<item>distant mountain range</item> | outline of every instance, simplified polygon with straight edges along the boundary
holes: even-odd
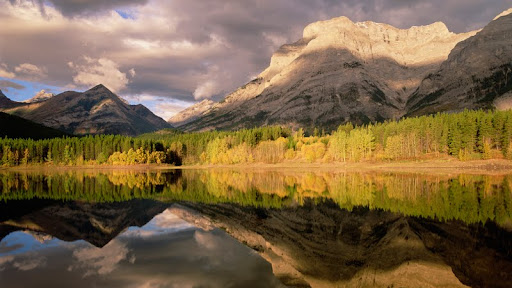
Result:
[[[236,90],[217,103],[201,102],[172,117],[169,122],[186,131],[196,131],[218,129],[234,129],[275,124],[296,127],[320,127],[332,129],[346,122],[358,124],[445,111],[459,111],[464,109],[487,108],[507,109],[512,107],[512,17],[510,8],[480,31],[457,34],[448,31],[447,27],[440,22],[425,26],[400,29],[384,24],[367,21],[355,23],[344,17],[313,23],[304,28],[303,38],[292,44],[283,45],[271,58],[270,65],[257,78]]]
[[[64,132],[77,135],[92,134],[108,134],[137,135],[173,127],[142,105],[130,105],[109,90],[101,84],[82,93],[69,91],[53,96],[45,95],[27,103],[11,101],[0,90],[0,110]]]
[[[208,100],[197,103],[174,116],[166,122],[142,105],[130,105],[101,84],[83,93],[70,91],[55,95],[41,91],[32,99],[22,102],[11,101],[0,90],[0,110],[69,134],[113,134],[136,135],[173,127],[186,131],[198,131],[218,129],[226,130],[268,125],[281,125],[292,127],[335,129],[338,125],[348,122],[360,124],[447,111],[452,112],[468,109],[512,109],[512,8],[498,16],[481,30],[458,34],[451,33],[442,22],[406,29],[399,29],[389,25],[367,21],[355,23],[345,17],[312,23],[305,28],[301,39],[294,43],[284,45],[272,56],[269,66],[253,80],[231,93],[218,103]]]

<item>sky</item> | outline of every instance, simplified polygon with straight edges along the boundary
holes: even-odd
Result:
[[[114,0],[107,1],[95,0],[0,0],[0,89],[11,99],[21,101],[30,98],[43,89],[47,92],[58,93],[68,90],[84,91],[100,83],[133,104],[141,103],[166,120],[173,115],[196,102],[207,98],[218,101],[238,87],[253,79],[268,66],[272,53],[284,44],[294,42],[301,38],[304,27],[310,23],[344,15],[354,21],[370,21],[387,23],[399,28],[406,28],[443,21],[452,32],[460,33],[482,28],[497,15],[512,6],[512,0],[335,0]]]

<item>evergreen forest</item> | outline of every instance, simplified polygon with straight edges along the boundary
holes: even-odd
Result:
[[[354,127],[351,123],[339,126],[337,130],[328,132],[318,129],[306,132],[302,129],[294,130],[277,126],[264,127],[234,131],[218,131],[187,133],[169,129],[134,137],[115,135],[102,135],[78,137],[64,137],[40,140],[0,138],[0,166],[34,165],[105,165],[168,164],[177,165],[269,163],[294,162],[302,163],[325,162],[394,161],[399,160],[432,159],[442,156],[455,157],[461,160],[512,158],[512,111],[466,111],[449,114],[443,113]]]

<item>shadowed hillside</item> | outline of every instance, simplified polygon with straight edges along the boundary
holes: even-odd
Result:
[[[67,135],[69,135],[61,131],[41,125],[25,119],[12,115],[0,112],[0,137],[17,138],[30,138],[35,140],[51,138],[60,137]]]

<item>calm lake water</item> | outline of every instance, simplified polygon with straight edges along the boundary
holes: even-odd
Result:
[[[231,170],[120,171],[24,172],[0,171],[0,287],[447,287],[512,287],[512,176],[468,175],[436,175],[405,173],[348,173]]]

